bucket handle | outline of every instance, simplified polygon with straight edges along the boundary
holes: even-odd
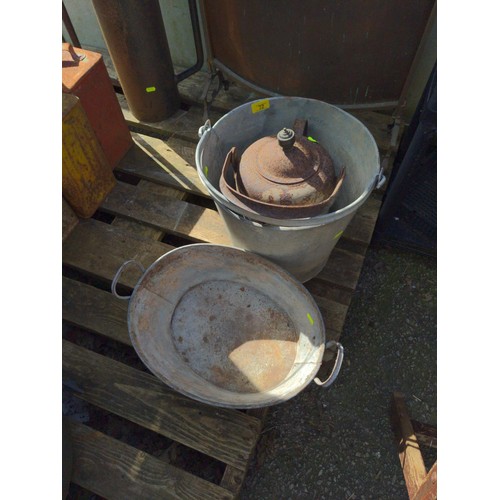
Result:
[[[201,139],[205,134],[211,130],[211,124],[210,120],[206,120],[206,121],[203,126],[199,127],[198,133],[198,137]]]
[[[376,177],[376,182],[375,189],[379,189],[385,184],[386,180],[386,176],[384,175],[382,170],[380,170]]]
[[[145,273],[145,268],[141,263],[137,261],[132,259],[127,261],[122,264],[116,273],[111,284],[111,291],[115,297],[122,300],[126,300],[130,299],[131,295],[125,296],[119,295],[116,290],[116,286],[121,275],[125,269],[128,265],[133,264],[141,269],[142,273]]]
[[[323,382],[317,377],[313,380],[316,384],[324,388],[328,387],[332,384],[339,374],[344,356],[344,348],[339,342],[335,341],[330,341],[325,345],[325,349],[331,348],[333,346],[337,346],[337,355],[334,366],[331,373],[327,379]]]

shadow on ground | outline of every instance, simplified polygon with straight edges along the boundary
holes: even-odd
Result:
[[[396,390],[403,392],[411,418],[436,426],[436,331],[437,325],[436,302],[436,260],[432,258],[387,248],[370,248],[348,314],[341,340],[345,349],[344,365],[336,382],[329,389],[322,389],[312,384],[298,396],[286,403],[271,408],[256,455],[242,490],[242,499],[407,499],[406,489],[390,426],[389,407],[391,393]],[[428,469],[436,458],[436,451],[431,448],[422,448]]]

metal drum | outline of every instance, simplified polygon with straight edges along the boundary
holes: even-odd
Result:
[[[385,180],[380,168],[379,152],[374,138],[365,126],[351,115],[337,107],[317,100],[297,97],[276,97],[244,104],[228,113],[211,126],[209,120],[199,131],[200,139],[196,149],[196,164],[199,177],[210,193],[227,227],[231,239],[235,246],[260,254],[286,269],[303,283],[318,274],[325,265],[332,250],[357,210],[367,199],[375,187],[380,187]],[[246,209],[230,201],[219,189],[219,183],[226,155],[233,146],[242,151],[261,137],[276,134],[285,125],[292,126],[297,117],[308,121],[308,133],[323,146],[333,160],[337,177],[345,168],[345,177],[333,204],[328,213],[306,218],[275,218],[262,215]]]
[[[128,310],[128,327],[132,343],[140,358],[153,374],[174,389],[198,401],[217,406],[237,408],[263,407],[285,401],[296,395],[314,379],[317,384],[326,387],[331,384],[339,372],[343,356],[342,346],[336,342],[325,345],[324,325],[319,309],[308,291],[287,272],[262,257],[231,247],[196,243],[178,248],[163,255],[146,270],[135,261],[128,261],[121,266],[112,282],[112,292],[119,298],[130,299]],[[130,297],[118,296],[116,285],[124,268],[134,262],[144,272]],[[338,347],[336,364],[329,378],[323,382],[314,378],[322,362],[324,349],[334,345]]]

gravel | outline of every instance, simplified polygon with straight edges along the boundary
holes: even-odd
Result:
[[[270,410],[256,454],[241,492],[241,499],[369,499],[373,498],[407,499],[407,492],[393,437],[389,415],[389,405],[392,391],[403,392],[411,418],[433,425],[437,424],[436,381],[436,333],[437,325],[436,302],[436,261],[432,258],[387,248],[369,248],[360,280],[349,309],[341,340],[345,350],[344,364],[337,380],[326,390],[312,384],[297,397]],[[426,465],[429,469],[436,458],[436,450],[424,446],[422,450]]]

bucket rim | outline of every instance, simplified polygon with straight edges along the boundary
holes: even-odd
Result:
[[[196,146],[195,157],[196,168],[201,181],[215,200],[240,217],[269,225],[285,227],[309,227],[325,225],[345,217],[355,211],[364,203],[380,180],[383,174],[381,167],[379,149],[373,136],[367,127],[357,118],[337,106],[317,99],[291,96],[279,96],[257,99],[245,103],[230,111],[217,120],[212,127],[208,119],[198,132],[200,138]],[[243,108],[263,100],[275,101],[280,100],[297,100],[308,101],[331,107],[351,120],[355,120],[367,133],[368,140],[377,152],[376,157],[377,172],[360,196],[344,207],[338,210],[309,218],[293,219],[277,219],[251,212],[235,204],[226,198],[207,178],[202,166],[202,159],[203,147],[210,133],[217,133],[215,129],[219,123]]]

